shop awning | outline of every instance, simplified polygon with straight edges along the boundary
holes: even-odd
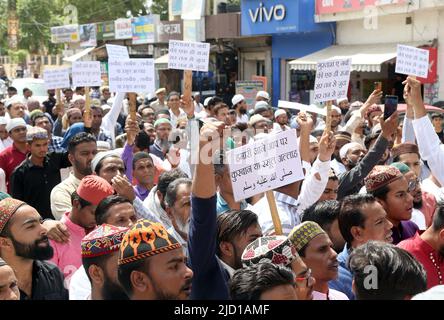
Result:
[[[63,57],[63,61],[72,62],[76,61],[80,59],[86,55],[88,54],[95,49],[97,49],[94,47],[89,47],[91,48],[87,48],[71,56],[64,58]]]
[[[166,54],[162,56],[156,59],[155,58],[155,63],[156,65],[161,64],[168,64],[169,60],[169,56],[170,55]]]
[[[390,60],[396,58],[397,48],[397,43],[390,43],[388,44],[354,45],[334,45],[298,59],[289,62],[290,69],[295,70],[316,70],[316,66],[319,61],[333,59],[338,59],[350,57],[352,58],[352,71],[367,72],[381,72],[381,64]],[[423,42],[416,42],[412,43],[400,43],[407,45],[417,47],[425,44]]]

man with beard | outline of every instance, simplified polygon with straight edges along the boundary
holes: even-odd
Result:
[[[410,220],[412,216],[413,202],[413,198],[410,193],[408,181],[397,168],[390,166],[375,166],[365,179],[365,186],[368,193],[373,195],[383,207],[387,213],[387,219],[393,224],[392,231],[393,242],[395,245],[404,240],[413,237],[418,230],[418,226]]]
[[[353,278],[348,265],[348,258],[353,250],[371,240],[388,242],[392,243],[392,224],[387,218],[387,214],[384,209],[372,195],[365,194],[349,195],[343,199],[340,208],[338,222],[340,231],[346,243],[342,251],[338,256],[339,268],[339,274],[338,278],[329,282],[329,287],[345,294],[351,300],[355,298],[352,289],[352,282]]]
[[[4,260],[0,258],[0,300],[20,300],[20,292],[18,286],[18,281],[14,271]]]
[[[166,211],[176,232],[181,236],[177,239],[183,247],[187,248],[187,244],[189,229],[191,205],[191,190],[192,180],[185,178],[181,179],[178,179],[169,184],[165,197]]]
[[[47,91],[48,95],[48,99],[46,100],[42,103],[45,109],[45,112],[51,115],[54,121],[57,119],[57,115],[54,115],[52,111],[53,111],[54,106],[56,105],[55,90],[56,89],[52,89]]]
[[[351,143],[342,147],[340,151],[340,156],[343,163],[347,170],[344,174],[339,175],[339,179],[338,200],[339,200],[350,194],[358,193],[363,185],[363,180],[378,162],[383,155],[387,147],[392,136],[397,131],[397,119],[398,115],[396,111],[392,116],[385,120],[381,116],[380,121],[382,130],[380,135],[372,148],[365,155],[365,150],[359,143]]]
[[[113,138],[113,136],[110,131],[104,129],[104,126],[102,126],[102,122],[104,117],[103,110],[101,107],[93,106],[91,108],[91,114],[93,119],[91,129],[91,133],[95,136],[97,141],[104,141],[108,142],[112,147],[113,143],[112,136]]]
[[[41,217],[35,209],[23,202],[12,198],[8,198],[0,201],[0,249],[2,257],[15,272],[17,277],[21,300],[68,300],[68,292],[65,288],[63,275],[57,267],[49,263],[44,261],[52,258],[53,254],[53,248],[51,247],[46,234],[46,230],[41,223]]]
[[[402,163],[409,167],[412,172],[410,175],[415,175],[415,179],[416,185],[414,199],[414,208],[422,212],[425,218],[425,222],[427,229],[431,225],[433,216],[436,209],[436,204],[437,200],[434,194],[424,190],[426,189],[420,181],[421,173],[421,161],[418,146],[412,143],[403,143],[394,147],[391,152],[393,157],[393,161]]]
[[[237,115],[236,119],[236,123],[248,123],[249,118],[247,114],[247,106],[244,95],[238,94],[232,98],[232,108],[235,109]]]
[[[349,104],[348,98],[344,97],[346,98],[339,99],[337,100],[337,104],[341,111],[341,113],[344,117],[346,115],[350,107],[350,102]]]
[[[71,210],[71,195],[78,187],[82,178],[88,175],[92,174],[91,163],[97,151],[96,139],[90,134],[82,132],[74,136],[70,141],[68,147],[68,157],[73,169],[68,178],[64,180],[53,188],[50,195],[51,209],[53,216],[58,220],[67,212]]]
[[[346,170],[346,169],[342,162],[340,155],[340,151],[343,146],[351,142],[351,135],[349,132],[345,131],[338,131],[334,133],[335,140],[336,138],[336,143],[334,152],[332,156],[331,167],[337,175],[339,175],[347,171]]]
[[[109,225],[126,229],[131,228],[137,221],[137,220],[134,208],[130,200],[121,196],[115,195],[111,195],[102,200],[97,207],[95,211],[95,217],[97,225]],[[69,287],[69,296],[70,300],[87,300],[91,295],[91,282],[85,270],[85,260],[83,259],[83,265],[72,275]],[[115,283],[117,283],[117,259],[115,262]],[[89,258],[88,261],[92,261]]]
[[[288,116],[286,111],[282,109],[278,109],[274,114],[275,122],[273,126],[273,130],[276,132],[288,130],[290,130],[290,128],[288,125]]]
[[[439,205],[433,218],[432,225],[425,231],[416,233],[413,238],[400,242],[397,246],[409,252],[422,264],[426,271],[427,275],[427,288],[429,289],[435,286],[444,284],[443,274],[441,272],[444,268],[444,205]]]
[[[365,137],[364,144],[367,150],[369,150],[373,147],[377,140],[380,135],[380,132],[374,132],[376,133],[371,133]],[[377,165],[385,165],[388,161],[390,157],[390,152],[388,146],[385,151],[383,155],[378,162]]]
[[[333,248],[333,244],[325,231],[316,223],[311,221],[307,221],[293,228],[288,237],[307,267],[311,269],[313,276],[316,280],[313,293],[313,300],[348,300],[347,296],[341,292],[328,288],[328,282],[338,277],[338,267],[337,254]]]
[[[159,157],[161,160],[165,160],[166,154],[168,152],[170,147],[170,143],[168,139],[172,129],[172,123],[167,119],[163,118],[158,120],[154,123],[154,127],[156,131],[156,138],[153,144],[149,147],[150,153],[151,153]]]
[[[154,223],[148,220],[139,220],[125,235],[121,243],[118,262],[118,279],[125,292],[131,300],[186,300],[190,297],[193,272],[186,266],[186,257],[183,253],[181,246],[174,237],[172,237],[160,223]]]
[[[25,160],[13,172],[10,179],[10,187],[11,195],[15,198],[24,201],[35,208],[45,219],[53,219],[50,206],[50,194],[53,188],[61,182],[60,169],[69,167],[70,165],[67,152],[59,153],[48,153],[48,136],[47,131],[39,127],[31,127],[27,133],[27,139],[29,154]]]
[[[81,245],[82,251],[82,263],[91,284],[91,293],[87,300],[128,300],[128,297],[119,283],[117,279],[117,264],[120,245],[125,234],[129,229],[106,224],[102,224],[82,239]]]
[[[72,195],[72,208],[70,212],[66,212],[60,221],[65,224],[67,231],[70,236],[69,242],[62,243],[51,240],[51,244],[54,249],[54,255],[51,260],[64,274],[66,280],[69,281],[72,275],[81,265],[81,253],[79,249],[83,237],[95,228],[96,224],[95,215],[95,210],[101,200],[113,194],[114,190],[110,184],[102,178],[94,175],[90,175],[83,178],[78,188]]]
[[[340,125],[342,121],[342,116],[341,109],[335,106],[332,106],[331,115],[331,131],[335,132],[339,130],[339,131],[343,130],[341,126]]]

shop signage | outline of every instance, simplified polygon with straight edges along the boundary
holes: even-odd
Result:
[[[405,0],[316,0],[316,15],[329,14],[339,13],[344,12],[359,11],[364,9],[365,7],[370,6],[395,5],[403,5],[408,2]]]

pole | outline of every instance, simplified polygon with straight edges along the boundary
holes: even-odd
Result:
[[[129,115],[131,120],[136,121],[137,121],[136,111],[137,107],[136,100],[136,93],[128,93],[129,99]]]
[[[332,103],[331,101],[327,101],[327,108],[326,123],[325,130],[326,132],[330,132],[331,130],[331,117]]]
[[[283,235],[282,227],[280,219],[278,212],[276,203],[273,191],[271,190],[265,192],[269,206],[275,230],[275,234],[278,235]]]

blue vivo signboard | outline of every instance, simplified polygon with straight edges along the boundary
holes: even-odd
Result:
[[[314,0],[242,0],[241,5],[241,33],[243,36],[252,35],[260,35],[282,33],[290,33],[324,31],[325,25],[314,23],[314,15],[315,11]]]

